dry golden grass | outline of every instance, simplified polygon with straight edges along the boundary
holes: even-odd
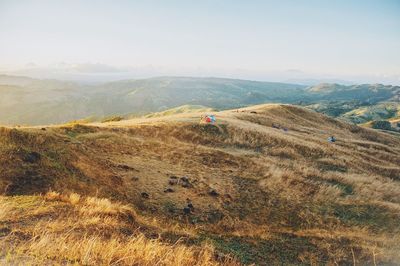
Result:
[[[179,241],[172,243],[162,242],[159,238],[150,239],[140,232],[139,226],[134,221],[137,217],[131,208],[118,203],[112,203],[108,200],[91,197],[81,199],[79,194],[62,195],[55,192],[49,192],[44,197],[37,196],[28,204],[37,204],[35,214],[40,213],[37,210],[43,201],[50,201],[53,205],[52,211],[46,213],[46,217],[53,217],[49,220],[41,215],[32,215],[32,210],[19,213],[19,205],[22,199],[15,200],[11,197],[2,197],[0,203],[2,214],[0,221],[6,225],[11,224],[17,224],[9,234],[0,239],[0,247],[8,247],[5,254],[0,253],[0,262],[13,264],[24,263],[39,265],[49,263],[89,265],[238,265],[233,259],[221,258],[218,262],[215,258],[215,252],[212,245],[204,243],[199,247],[185,245]],[[33,218],[28,226],[24,224],[28,218]],[[131,222],[126,221],[127,214],[131,216]],[[18,213],[12,217],[8,216],[14,211]],[[91,207],[93,211],[88,211]]]
[[[133,264],[136,259],[142,264],[190,265],[199,260],[203,265],[235,262],[218,260],[213,255],[227,254],[244,264],[352,264],[354,259],[360,265],[387,264],[399,264],[400,258],[400,209],[400,139],[394,136],[346,124],[300,108],[282,105],[266,105],[233,112],[218,112],[216,125],[200,124],[194,114],[102,124],[55,127],[44,132],[36,129],[0,129],[0,168],[4,169],[0,178],[0,191],[7,195],[29,195],[41,193],[46,194],[29,203],[17,197],[9,198],[0,208],[12,213],[17,222],[5,226],[14,232],[9,235],[19,239],[10,256],[33,253],[28,258],[80,264]],[[185,187],[170,181],[171,176],[188,178],[191,185]],[[195,209],[188,216],[182,211],[189,201],[193,203]],[[33,163],[26,160],[34,152],[40,153],[40,159]],[[326,141],[331,134],[339,140],[333,144]],[[272,127],[272,123],[288,128],[287,132]],[[39,243],[54,242],[54,247],[48,247]],[[175,258],[172,254],[187,254],[182,258]],[[214,189],[218,195],[209,194]],[[169,187],[173,192],[164,192]]]

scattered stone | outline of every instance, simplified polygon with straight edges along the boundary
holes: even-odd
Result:
[[[41,128],[42,131],[46,131],[46,128]]]
[[[171,186],[178,184],[178,180],[174,179],[170,179],[172,180],[169,180],[168,184],[169,182],[169,185],[173,185]]]
[[[149,194],[145,192],[142,192],[141,194],[142,198],[148,199],[149,198]]]
[[[215,189],[211,189],[208,193],[209,195],[215,197],[219,196],[219,194]]]
[[[184,182],[183,184],[182,182],[182,187],[187,188],[191,188],[194,186],[189,182]]]
[[[171,193],[175,191],[171,188],[166,188],[164,191],[164,193]]]
[[[189,178],[185,176],[184,176],[179,179],[183,182],[189,182]]]
[[[176,176],[170,176],[170,179],[178,179],[178,177]]]
[[[133,176],[132,179],[134,181],[138,181],[139,179],[139,177],[135,176]]]
[[[190,208],[191,211],[194,211],[194,207],[192,203],[188,203],[187,207]]]
[[[256,114],[258,113],[256,111],[252,111],[249,113]]]
[[[188,215],[189,214],[191,213],[191,209],[188,207],[184,207],[183,210],[184,214]]]
[[[188,177],[184,177],[186,176],[180,178],[180,180],[181,186],[185,188],[192,188],[193,186],[190,182]]]
[[[26,162],[30,163],[34,163],[38,162],[41,158],[41,155],[37,152],[29,152],[31,153],[27,153],[24,157],[23,160]]]

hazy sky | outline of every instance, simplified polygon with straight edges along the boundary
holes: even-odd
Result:
[[[266,72],[291,70],[334,75],[388,75],[400,77],[400,0],[380,0],[290,1],[241,1],[227,0],[171,1],[167,0],[151,1],[124,1],[24,0],[0,0],[0,67],[5,68],[24,66],[29,63],[44,66],[65,63],[96,63],[119,67],[145,67],[151,66],[175,69],[195,68],[204,69],[212,73],[212,69],[235,70],[240,76],[240,71]]]

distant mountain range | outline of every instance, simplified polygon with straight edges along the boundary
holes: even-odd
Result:
[[[263,103],[288,103],[302,105],[323,113],[357,123],[366,122],[370,119],[375,119],[383,107],[398,105],[400,98],[400,87],[377,84],[352,85],[348,86],[337,84],[322,83],[316,86],[308,86],[297,84],[281,83],[217,78],[163,77],[135,80],[126,80],[95,85],[91,85],[55,80],[42,80],[16,76],[0,75],[0,124],[13,125],[20,124],[35,125],[67,122],[73,120],[91,117],[95,119],[116,115],[128,116],[137,115],[144,115],[155,112],[161,112],[184,105],[199,105],[206,108],[223,109],[228,109]],[[359,108],[364,108],[369,115],[359,119],[360,112],[351,112]],[[384,115],[385,119],[396,117],[398,113],[390,111],[390,115]],[[382,108],[374,107],[376,104]]]

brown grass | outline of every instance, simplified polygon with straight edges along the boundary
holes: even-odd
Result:
[[[219,262],[214,258],[215,250],[210,244],[204,243],[199,247],[190,247],[178,241],[174,243],[164,243],[159,238],[150,239],[141,233],[138,225],[134,221],[137,217],[131,208],[117,203],[112,203],[108,200],[90,197],[83,199],[76,193],[64,196],[55,192],[51,192],[42,197],[35,197],[30,204],[39,204],[32,217],[31,211],[23,212],[18,209],[18,201],[11,197],[1,198],[1,206],[2,213],[1,222],[7,224],[17,224],[9,234],[0,240],[0,246],[9,246],[5,254],[0,254],[0,262],[2,255],[4,263],[12,263],[27,262],[37,265],[49,262],[64,264],[106,265],[236,265],[235,261],[228,258],[222,258]],[[53,206],[51,211],[46,210],[38,211],[44,200],[52,202]],[[29,225],[22,225],[30,218],[34,222]],[[13,210],[18,214],[13,217],[8,216]],[[132,222],[127,222],[123,217],[131,217]],[[48,217],[53,217],[49,221]]]
[[[2,215],[8,229],[13,231],[7,243],[17,243],[11,256],[31,253],[30,258],[81,264],[132,264],[141,257],[149,257],[138,264],[193,264],[196,260],[204,264],[235,263],[230,260],[221,261],[214,256],[230,255],[242,263],[299,264],[353,264],[353,254],[357,264],[398,264],[400,259],[398,251],[400,244],[400,139],[394,136],[346,124],[303,109],[287,106],[274,105],[254,108],[256,115],[247,111],[217,113],[218,124],[214,125],[198,124],[198,119],[191,115],[142,121],[138,123],[126,121],[116,122],[111,126],[104,124],[55,127],[44,132],[34,129],[0,129],[0,166],[3,171],[0,180],[0,190],[9,195],[30,195],[52,191],[28,204],[18,197],[9,198],[0,208],[16,217],[13,224]],[[187,187],[169,182],[171,176],[189,178],[191,186]],[[23,160],[31,152],[38,152],[42,156],[38,162],[30,163]],[[194,204],[194,211],[187,216],[182,212],[189,200]],[[270,127],[273,123],[289,128],[287,132]],[[329,135],[335,135],[338,140],[335,144],[326,142]],[[55,242],[54,247],[40,246],[40,238],[44,243]],[[187,259],[171,256],[185,252]],[[66,258],[57,255],[57,249],[61,249]],[[29,205],[31,209],[23,216],[20,210],[26,210]],[[218,191],[218,195],[209,195],[210,190]],[[170,187],[174,192],[163,192]],[[71,248],[70,254],[63,246]],[[144,191],[149,197],[142,197]]]

